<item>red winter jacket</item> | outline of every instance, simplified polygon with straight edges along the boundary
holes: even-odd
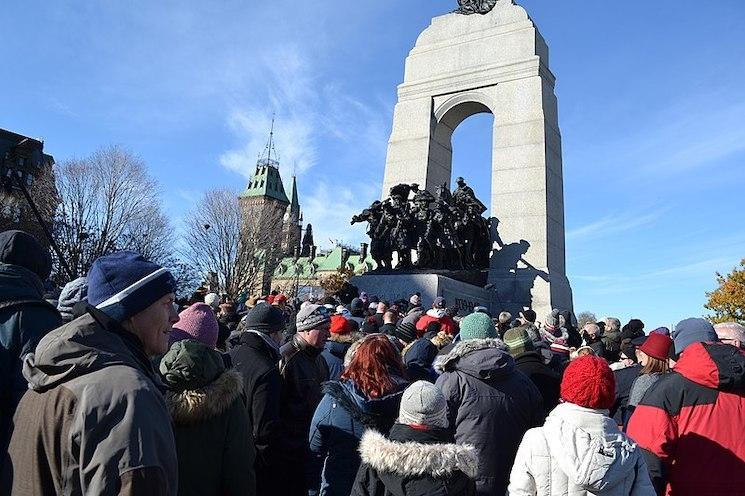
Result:
[[[731,345],[695,343],[686,348],[672,373],[665,376],[649,389],[630,419],[628,433],[644,450],[651,477],[658,494],[671,496],[745,494],[745,353]]]
[[[458,333],[458,325],[451,317],[446,315],[442,317],[438,318],[428,313],[418,319],[416,323],[417,335],[420,338],[425,333],[428,325],[433,322],[440,322],[442,331],[445,331],[448,335],[453,336]]]

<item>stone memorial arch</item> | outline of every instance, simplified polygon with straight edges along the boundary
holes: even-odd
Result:
[[[489,280],[493,293],[492,310],[534,308],[541,318],[553,307],[572,309],[572,294],[565,272],[565,245],[561,137],[558,124],[557,101],[554,91],[555,77],[550,71],[548,46],[524,9],[509,0],[496,0],[488,13],[468,15],[453,13],[434,18],[430,26],[422,32],[406,60],[404,81],[398,88],[398,96],[388,148],[383,191],[384,198],[392,186],[401,183],[417,183],[432,192],[443,183],[451,184],[452,134],[462,121],[474,114],[491,113],[494,117],[492,149],[491,215],[499,220],[498,229],[493,233],[496,251],[492,255]],[[465,177],[470,182],[486,180],[480,177]]]

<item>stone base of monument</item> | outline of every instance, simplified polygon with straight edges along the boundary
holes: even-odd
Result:
[[[421,293],[424,308],[429,308],[436,297],[440,296],[444,297],[448,306],[457,306],[460,315],[464,315],[471,312],[475,306],[483,306],[494,312],[493,301],[494,293],[484,288],[429,271],[429,273],[414,273],[367,274],[351,278],[350,283],[358,287],[360,291],[364,291],[371,295],[376,295],[391,302],[402,299],[408,301],[411,295],[417,292]]]
[[[554,308],[573,310],[572,293],[568,279],[564,275],[556,274],[547,274],[547,272],[522,269],[512,271],[498,272],[490,274],[488,287],[493,296],[492,308],[496,311],[508,311],[516,318],[520,311],[529,308],[537,312],[539,321],[543,321],[546,315]]]

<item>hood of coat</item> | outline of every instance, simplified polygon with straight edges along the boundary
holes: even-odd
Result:
[[[347,343],[335,341],[327,341],[324,346],[325,350],[332,354],[334,356],[342,360],[343,360],[345,356],[347,351],[351,347],[351,342]]]
[[[44,280],[48,278],[51,272],[52,266],[52,261],[48,250],[44,248],[29,234],[18,230],[9,230],[0,233],[0,264],[14,265],[25,269],[37,276],[40,280]]]
[[[73,307],[78,303],[86,299],[88,287],[86,277],[80,277],[66,284],[59,295],[57,307],[64,320],[65,319],[69,321],[73,319]]]
[[[128,333],[122,329],[114,329],[117,324],[97,311],[99,319],[88,313],[69,323],[52,331],[42,338],[34,353],[30,353],[23,359],[23,374],[32,390],[42,392],[81,376],[109,367],[123,365],[138,369],[145,373],[160,387],[161,382],[157,377],[144,353],[137,348],[141,346],[135,336]]]
[[[405,366],[416,365],[426,368],[430,368],[439,350],[429,339],[420,338],[407,345],[402,351],[402,355]]]
[[[494,338],[492,339],[475,339],[458,342],[448,354],[439,356],[435,362],[434,369],[440,373],[459,371],[483,380],[499,379],[513,372],[515,365],[513,357],[507,352],[508,348],[502,340]]]
[[[220,353],[195,340],[184,340],[175,343],[161,361],[160,370],[169,388],[165,398],[174,423],[180,425],[197,423],[219,415],[226,411],[240,395],[242,390],[242,377],[236,370],[226,370]]]
[[[469,477],[473,478],[477,472],[478,458],[476,450],[473,446],[445,443],[427,444],[415,442],[398,442],[387,439],[381,434],[373,430],[369,430],[363,435],[358,448],[362,461],[380,473],[391,473],[405,477],[430,476],[436,478],[442,478],[447,477],[457,471],[461,471]]]
[[[693,343],[686,348],[674,368],[675,372],[679,373],[688,379],[703,386],[723,391],[745,391],[745,353],[733,346],[719,343]]]
[[[276,362],[279,362],[280,358],[279,346],[271,341],[268,335],[244,330],[230,332],[231,333],[226,341],[227,350],[229,351],[242,346],[252,349],[261,354],[266,356]]]
[[[582,407],[569,403],[562,403],[555,408],[548,417],[543,428],[552,458],[556,461],[562,472],[575,484],[593,493],[605,491],[622,482],[635,467],[641,454],[636,444],[620,432],[614,420],[607,416],[607,410],[595,410]]]
[[[6,264],[0,263],[0,302],[14,300],[37,299],[42,299],[44,294],[44,288],[41,279],[33,272],[19,265]]]
[[[337,334],[331,333],[326,343],[332,342],[335,343],[344,344],[348,346],[357,341],[364,338],[364,334],[358,331],[355,331],[350,333],[344,334]]]
[[[355,419],[370,427],[378,427],[383,424],[392,422],[397,416],[402,394],[408,384],[404,379],[400,379],[397,391],[380,398],[367,398],[350,380],[332,381],[323,384],[322,392],[331,396]]]

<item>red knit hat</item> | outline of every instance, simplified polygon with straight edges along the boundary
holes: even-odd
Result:
[[[638,349],[650,357],[662,360],[668,360],[670,349],[673,344],[673,340],[670,337],[663,334],[653,333],[648,336],[644,342]]]
[[[342,315],[332,315],[331,318],[331,323],[330,332],[333,334],[341,335],[350,333],[352,330],[351,326],[346,318]]]
[[[561,398],[565,401],[587,408],[598,409],[610,409],[615,401],[615,380],[612,372],[607,362],[600,357],[587,355],[576,359],[566,368],[561,384]]]

